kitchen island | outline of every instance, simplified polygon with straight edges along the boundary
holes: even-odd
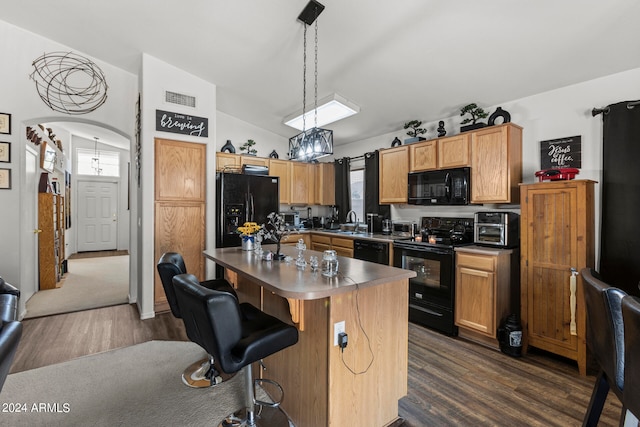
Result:
[[[226,269],[226,275],[236,288],[241,302],[249,302],[266,312],[299,327],[299,340],[297,344],[265,359],[266,371],[259,373],[263,377],[275,380],[283,386],[286,394],[281,406],[297,426],[334,426],[351,425],[384,426],[391,424],[398,418],[398,400],[407,394],[408,332],[408,278],[415,276],[415,272],[343,257],[339,257],[339,275],[332,278],[323,277],[319,271],[313,273],[308,266],[302,270],[296,267],[295,262],[275,261],[263,261],[255,253],[235,248],[205,250],[204,255]],[[344,329],[348,336],[348,346],[342,351],[334,342],[334,324],[344,321]],[[294,247],[283,245],[281,251],[295,259],[297,252]],[[307,250],[304,257],[315,255],[321,260],[323,253]]]

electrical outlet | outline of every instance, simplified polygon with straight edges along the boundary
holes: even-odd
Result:
[[[341,321],[334,324],[334,346],[338,346],[338,337],[340,333],[345,332],[345,321]]]

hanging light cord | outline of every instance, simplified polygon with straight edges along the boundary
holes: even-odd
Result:
[[[314,91],[315,89],[314,98],[314,128],[318,128],[317,121],[317,111],[318,89],[318,26],[317,11],[316,7],[315,31],[315,55],[314,86]]]
[[[307,48],[307,26],[308,25],[304,24],[304,31],[303,54],[303,98],[302,115],[303,125],[302,132],[306,131],[306,116],[305,112],[306,104],[306,74],[307,54],[306,56]]]

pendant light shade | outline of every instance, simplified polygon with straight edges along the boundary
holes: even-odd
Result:
[[[302,132],[289,139],[289,154],[291,160],[305,161],[309,162],[325,156],[333,154],[333,131],[315,127]]]

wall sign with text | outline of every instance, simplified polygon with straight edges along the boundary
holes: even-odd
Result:
[[[160,110],[156,110],[156,131],[162,131],[201,137],[208,137],[208,118],[198,117],[186,114],[164,111]]]
[[[540,142],[541,150],[541,170],[560,168],[581,168],[581,136],[573,136],[558,139],[542,141]]]

